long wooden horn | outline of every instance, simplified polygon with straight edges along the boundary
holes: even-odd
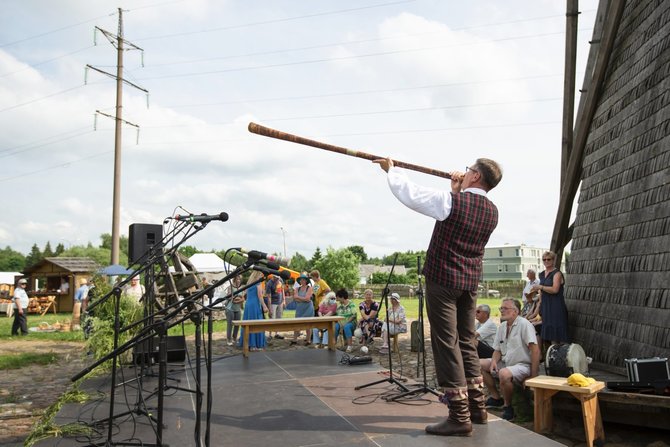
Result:
[[[385,158],[380,156],[329,144],[306,138],[274,129],[253,122],[249,122],[248,129],[250,132],[264,136],[300,144],[359,158],[370,160],[370,161]],[[448,179],[451,179],[451,175],[446,172],[409,163],[393,160],[394,165],[399,167],[416,171]]]

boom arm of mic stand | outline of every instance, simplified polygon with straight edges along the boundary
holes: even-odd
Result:
[[[174,307],[171,313],[164,315],[163,319],[157,323],[145,327],[135,336],[116,349],[87,367],[79,373],[72,377],[71,381],[75,382],[89,373],[97,367],[108,360],[124,352],[138,343],[140,343],[152,336],[153,329],[156,324],[162,324],[179,314],[179,312],[192,303],[192,299],[188,299],[173,304],[163,309],[164,311]],[[167,328],[168,329],[188,319],[191,315],[186,315],[185,317],[168,325]],[[241,288],[237,292],[241,292],[260,283],[263,279],[257,281]],[[150,316],[155,318],[155,315]],[[238,273],[245,273],[243,271]],[[123,329],[128,330],[127,327]]]

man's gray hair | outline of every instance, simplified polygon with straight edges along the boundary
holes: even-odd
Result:
[[[517,310],[518,314],[519,313],[521,312],[521,304],[519,300],[512,298],[506,297],[508,298],[503,298],[501,302],[505,302],[507,301],[512,302]]]
[[[530,268],[527,270],[527,274],[528,273],[532,272],[533,274],[537,274],[536,270],[534,268]]]
[[[490,306],[486,304],[483,304],[477,307],[488,315],[490,316],[491,311]]]

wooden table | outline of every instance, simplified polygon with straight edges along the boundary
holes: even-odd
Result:
[[[315,328],[329,331],[329,341],[328,346],[331,351],[335,350],[335,324],[344,318],[340,316],[327,316],[323,317],[293,318],[253,320],[234,320],[233,324],[243,328],[243,353],[244,357],[248,357],[249,349],[249,334],[254,333],[263,333],[267,331],[271,331],[275,332],[307,330],[307,337],[311,337],[310,329]]]
[[[567,384],[567,379],[563,377],[539,376],[526,380],[525,385],[534,389],[534,430],[540,434],[551,430],[553,421],[552,408],[552,396],[561,390],[569,393],[581,402],[582,414],[586,436],[587,446],[592,447],[596,441],[597,445],[604,445],[605,437],[598,402],[598,392],[605,387],[605,382],[596,382],[586,387],[574,387]]]

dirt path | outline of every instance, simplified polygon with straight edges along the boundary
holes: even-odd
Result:
[[[22,353],[54,353],[59,357],[56,363],[44,366],[36,365],[15,370],[8,370],[0,372],[3,385],[0,389],[0,445],[22,445],[22,442],[30,432],[33,425],[42,416],[43,412],[61,396],[69,387],[72,383],[69,378],[84,368],[83,351],[84,347],[83,343],[55,341],[10,340],[2,342],[3,354]]]

